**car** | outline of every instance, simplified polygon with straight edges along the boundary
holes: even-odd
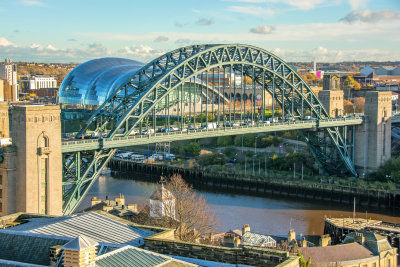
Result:
[[[170,153],[166,153],[165,155],[165,159],[171,160],[176,159],[176,156],[174,154]]]
[[[143,131],[142,134],[146,135],[147,134],[154,134],[154,129],[147,129]]]
[[[187,130],[191,131],[196,130],[198,130],[198,127],[190,126],[188,126]]]

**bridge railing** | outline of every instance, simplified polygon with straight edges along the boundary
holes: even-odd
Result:
[[[316,124],[316,120],[308,120],[304,121],[291,121],[271,123],[257,123],[253,125],[231,126],[225,126],[216,128],[208,129],[202,129],[192,130],[186,129],[170,132],[158,132],[150,134],[141,134],[124,137],[105,138],[89,139],[81,139],[77,140],[63,141],[62,146],[70,146],[99,143],[100,139],[103,144],[118,141],[131,140],[135,140],[148,139],[152,137],[158,137],[176,135],[188,134],[192,134],[206,132],[217,132],[219,131],[247,129],[264,127],[266,128],[287,125],[300,125],[309,124],[312,126]],[[360,118],[336,118],[332,119],[327,119],[321,120],[318,122],[331,122],[356,121],[360,120]]]

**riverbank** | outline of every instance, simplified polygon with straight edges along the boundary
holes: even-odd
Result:
[[[205,198],[219,223],[218,228],[218,232],[224,232],[235,229],[241,229],[244,224],[250,224],[252,231],[257,233],[268,234],[287,235],[289,228],[294,228],[297,234],[324,234],[324,217],[347,218],[353,216],[352,207],[343,205],[312,200],[298,199],[292,197],[276,196],[253,196],[242,194],[236,194],[232,192],[217,192],[207,189],[196,189],[197,193]],[[89,207],[91,198],[96,196],[103,199],[107,196],[110,198],[118,197],[121,192],[125,197],[126,203],[146,203],[158,185],[158,179],[152,179],[155,181],[150,183],[150,179],[133,174],[123,173],[116,173],[109,171],[103,174],[96,180],[80,206],[79,211]],[[374,211],[368,208],[368,217],[377,220],[400,223],[400,217],[396,217],[382,214],[379,210]],[[365,218],[365,209],[356,209],[356,217]]]
[[[338,203],[352,208],[355,197],[357,208],[381,210],[382,209],[391,214],[399,214],[400,204],[400,192],[393,190],[384,190],[346,186],[338,185],[334,183],[315,183],[298,179],[294,179],[290,180],[285,177],[281,177],[271,174],[267,176],[255,175],[250,175],[244,176],[233,173],[215,172],[208,170],[180,168],[163,165],[136,163],[130,161],[116,160],[111,160],[108,165],[111,170],[129,174],[129,178],[150,180],[157,181],[160,176],[164,175],[168,176],[177,173],[181,174],[184,179],[198,189],[214,190],[220,192],[226,192],[246,194],[254,196],[279,196],[302,199],[314,200],[329,203]]]

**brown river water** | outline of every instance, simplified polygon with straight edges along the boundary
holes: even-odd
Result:
[[[353,217],[353,209],[352,205],[347,205],[331,204],[325,201],[316,201],[293,199],[289,198],[261,197],[203,191],[198,191],[198,193],[203,195],[209,204],[219,222],[219,231],[225,231],[239,229],[245,224],[250,224],[252,231],[265,234],[286,235],[290,227],[294,228],[297,234],[322,234],[324,226],[324,217]],[[78,209],[83,209],[89,207],[91,198],[95,196],[104,199],[106,195],[112,198],[122,193],[126,199],[126,203],[143,203],[148,198],[157,186],[155,183],[121,179],[112,177],[108,174],[99,177],[87,195]],[[362,208],[356,211],[356,216],[364,218],[366,217],[374,219],[396,223],[400,223],[400,211],[374,210],[366,210]]]

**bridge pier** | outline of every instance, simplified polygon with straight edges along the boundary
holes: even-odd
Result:
[[[392,109],[391,92],[382,92],[372,91],[366,93],[365,106],[365,113],[364,124],[356,126],[355,143],[355,167],[360,177],[364,178],[371,172],[380,167],[383,163],[391,158],[391,117]]]

